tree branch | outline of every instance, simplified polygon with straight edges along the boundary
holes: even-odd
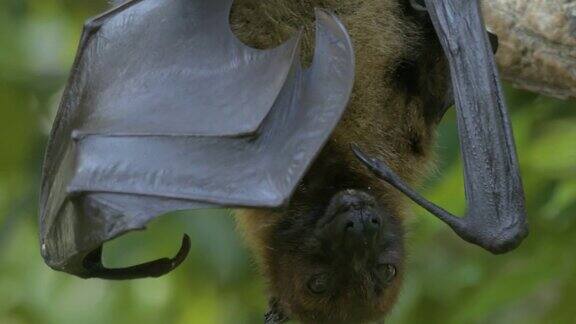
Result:
[[[576,0],[482,0],[484,15],[489,29],[500,37],[500,47],[497,59],[502,77],[516,87],[563,99],[576,99]]]

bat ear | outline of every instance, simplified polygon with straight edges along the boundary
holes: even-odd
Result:
[[[279,324],[286,323],[289,319],[284,313],[281,308],[279,304],[279,302],[277,298],[271,298],[269,302],[269,309],[267,313],[265,315],[265,324]]]
[[[416,16],[420,18],[421,19],[429,20],[428,16],[428,12],[426,7],[425,0],[409,0],[409,5],[412,10],[412,12],[416,14]]]
[[[499,47],[499,37],[494,33],[488,29],[488,35],[492,49],[492,50],[495,55],[498,51]]]
[[[410,0],[410,4],[413,9],[420,12],[427,12],[426,5],[424,0]]]

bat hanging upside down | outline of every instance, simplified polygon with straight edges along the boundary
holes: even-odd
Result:
[[[406,195],[448,224],[459,236],[494,253],[504,253],[518,246],[527,233],[523,194],[513,138],[487,32],[476,0],[135,0],[121,4],[86,24],[72,73],[52,133],[45,159],[41,201],[41,254],[52,268],[86,278],[129,279],[160,276],[176,268],[185,259],[190,242],[186,236],[177,257],[121,269],[108,269],[101,262],[103,243],[129,231],[142,228],[154,217],[173,210],[224,207],[237,208],[236,217],[269,285],[270,305],[266,323],[280,323],[290,319],[306,323],[359,323],[381,319],[392,307],[400,289],[405,263],[402,220],[410,214]],[[466,217],[456,217],[417,194],[409,186],[419,184],[433,164],[433,146],[436,127],[455,101],[464,162],[468,209]]]

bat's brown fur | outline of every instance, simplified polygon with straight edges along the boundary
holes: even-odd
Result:
[[[356,322],[378,318],[388,312],[396,298],[400,284],[399,279],[358,315],[349,310],[353,302],[345,297],[329,302],[302,294],[294,287],[302,284],[299,274],[309,272],[308,265],[299,261],[298,256],[279,256],[277,234],[288,223],[313,209],[324,208],[332,196],[342,189],[352,188],[361,189],[374,195],[396,218],[403,219],[408,212],[404,198],[390,187],[377,180],[354,158],[350,148],[350,143],[356,143],[368,153],[386,161],[401,177],[414,184],[424,177],[431,166],[433,158],[432,147],[435,127],[445,108],[448,76],[445,62],[439,45],[433,34],[430,23],[411,10],[407,0],[236,0],[231,17],[233,29],[241,40],[254,47],[267,48],[280,44],[304,27],[305,33],[304,56],[309,62],[311,54],[315,7],[330,9],[340,17],[350,32],[356,52],[357,76],[352,98],[346,113],[327,145],[298,189],[287,211],[244,210],[236,212],[239,225],[257,258],[263,273],[269,282],[270,296],[287,315],[306,322],[315,322],[308,314],[331,313],[331,322]]]

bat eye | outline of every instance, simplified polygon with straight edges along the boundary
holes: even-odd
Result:
[[[320,273],[322,274],[317,274],[311,277],[307,285],[308,289],[313,293],[318,295],[321,294],[325,293],[328,289],[328,275],[325,273]]]
[[[387,284],[391,282],[397,275],[397,269],[394,265],[390,264],[380,264],[378,268],[381,274],[381,276],[383,283]]]

